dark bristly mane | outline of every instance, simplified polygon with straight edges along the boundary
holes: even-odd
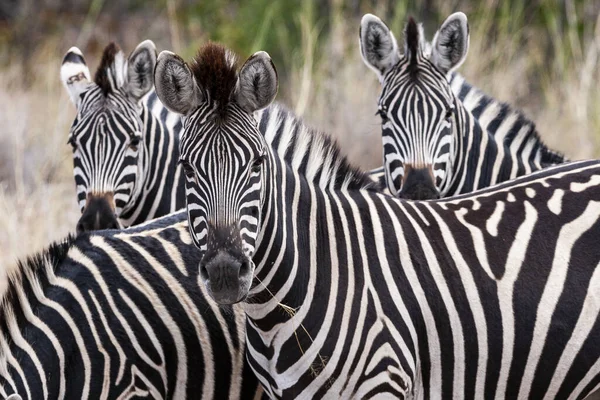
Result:
[[[209,97],[209,101],[217,105],[219,113],[223,114],[229,102],[237,82],[237,57],[231,52],[222,46],[214,43],[209,43],[200,48],[190,67],[191,70],[198,84],[205,92]]]
[[[51,265],[53,270],[65,259],[70,248],[75,240],[75,236],[70,235],[61,241],[52,243],[48,248],[29,257],[24,261],[18,261],[15,268],[7,271],[7,277],[8,283],[5,292],[0,294],[0,321],[6,321],[5,313],[7,308],[12,310],[12,312],[19,312],[20,307],[16,305],[14,307],[6,307],[11,303],[18,300],[18,291],[28,292],[32,290],[28,276],[39,277],[39,282],[43,285],[48,282],[46,265]],[[6,331],[2,322],[0,322],[0,331]]]
[[[418,68],[417,59],[419,47],[420,39],[419,34],[419,30],[418,26],[413,17],[409,17],[407,27],[406,25],[405,34],[407,50],[407,54],[409,57],[409,71],[411,75],[414,78],[418,72]]]
[[[105,96],[110,93],[112,89],[109,76],[109,69],[114,69],[114,63],[116,55],[120,52],[120,48],[112,41],[104,50],[100,64],[96,72],[94,79],[95,83],[101,88]],[[115,73],[113,70],[113,74]]]

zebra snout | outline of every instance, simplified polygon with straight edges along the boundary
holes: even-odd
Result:
[[[217,302],[221,304],[233,304],[241,301],[246,297],[252,278],[251,273],[250,262],[244,257],[236,257],[228,252],[224,251],[218,251],[216,255],[208,260],[203,259],[200,265],[200,277],[204,282],[211,297]]]
[[[424,168],[405,168],[406,172],[403,181],[402,187],[398,195],[400,198],[414,200],[423,200],[438,199],[440,196],[438,189],[436,188],[431,167]]]
[[[85,208],[77,224],[76,229],[77,233],[87,232],[96,230],[111,229],[120,229],[120,225],[115,214],[112,204],[112,195],[102,195],[98,196],[94,195],[88,195]]]

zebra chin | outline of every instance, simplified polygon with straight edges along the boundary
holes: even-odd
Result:
[[[114,202],[114,193],[100,193],[98,194],[88,194],[85,207],[79,220],[76,226],[76,230],[78,234],[97,230],[112,229],[120,229],[121,225],[115,213]]]
[[[200,276],[209,294],[217,303],[225,305],[237,303],[246,299],[251,286],[254,270],[252,261],[243,255],[235,255],[230,252],[224,250],[220,250],[212,255],[208,254],[204,256],[200,264]]]
[[[431,166],[427,166],[423,168],[415,168],[407,164],[405,167],[405,175],[403,176],[401,189],[398,193],[398,197],[401,198],[411,200],[425,200],[440,199],[440,193],[436,187]]]

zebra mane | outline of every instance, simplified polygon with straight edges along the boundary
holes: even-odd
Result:
[[[409,60],[408,70],[411,77],[415,78],[418,73],[418,54],[420,45],[420,41],[422,36],[420,32],[422,28],[418,25],[412,16],[409,17],[407,25],[405,29],[405,44],[406,42],[405,54],[408,56]]]
[[[190,69],[200,87],[208,97],[208,101],[216,104],[218,111],[222,116],[230,100],[238,79],[237,64],[237,58],[235,54],[221,45],[209,42],[200,49],[190,65]]]
[[[5,320],[6,305],[13,301],[18,295],[18,291],[22,289],[24,285],[24,281],[28,280],[28,276],[38,276],[43,277],[42,281],[48,280],[45,277],[48,267],[53,269],[65,259],[70,248],[75,240],[75,236],[71,234],[64,239],[58,242],[54,242],[45,249],[33,255],[27,257],[25,261],[19,260],[15,268],[6,270],[6,279],[7,283],[5,289],[0,292],[0,321]],[[30,286],[31,282],[26,285]]]
[[[260,123],[260,130],[264,135],[266,140],[285,162],[294,170],[322,188],[333,189],[349,189],[353,190],[366,189],[381,190],[378,183],[374,182],[367,173],[353,165],[340,149],[339,145],[336,140],[329,135],[309,126],[299,117],[279,103],[275,103],[256,116]]]
[[[112,92],[114,87],[124,78],[120,75],[123,73],[124,60],[124,56],[119,47],[119,46],[112,42],[104,49],[100,64],[95,74],[94,81],[101,89],[105,96]]]

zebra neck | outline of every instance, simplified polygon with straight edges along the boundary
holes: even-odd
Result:
[[[135,202],[125,210],[121,217],[124,226],[135,225],[148,220],[165,215],[185,207],[185,200],[183,174],[177,164],[179,156],[179,135],[182,129],[180,118],[167,110],[152,91],[143,104],[141,117],[144,125],[143,158],[141,169],[143,180],[136,189]]]
[[[350,197],[359,199],[378,195],[367,190],[355,191],[330,191],[308,181],[296,171],[288,167],[278,169],[278,174],[266,180],[273,183],[266,207],[254,258],[257,269],[257,283],[243,307],[249,319],[247,333],[250,362],[265,387],[279,397],[291,386],[300,390],[309,387],[314,380],[322,380],[325,387],[338,394],[343,392],[340,372],[334,369],[341,355],[353,354],[353,350],[336,348],[336,343],[361,339],[356,336],[358,332],[382,321],[372,320],[372,309],[369,315],[351,311],[379,304],[371,289],[369,263],[358,250],[361,245],[360,230],[355,223],[356,215],[367,212],[364,200],[353,218],[351,208],[356,207],[347,202]],[[408,386],[412,386],[414,377],[417,344],[410,338],[402,338],[408,345],[408,355],[396,351],[395,356],[402,360],[397,364],[407,367],[409,371],[400,371]],[[393,322],[404,329],[406,324],[414,327],[413,321],[399,320]],[[290,379],[294,371],[308,371],[299,378]]]
[[[307,282],[314,277],[308,269],[309,258],[303,258],[302,250],[305,244],[310,242],[316,216],[310,214],[314,212],[314,203],[306,193],[306,180],[287,164],[277,161],[277,166],[274,176],[266,180],[267,201],[263,205],[259,238],[256,245],[256,250],[253,258],[256,266],[256,286],[253,290],[250,308],[258,311],[258,318],[272,312],[275,319],[281,319],[282,313],[285,320],[291,316],[281,312],[282,308],[289,310],[300,307],[307,294]],[[321,273],[328,268],[324,262]],[[249,311],[249,317],[255,315]],[[272,178],[274,183],[270,184]]]
[[[485,94],[479,89],[471,85],[458,74],[452,74],[449,81],[458,103],[457,109],[462,109],[463,124],[461,128],[462,147],[457,154],[459,158],[454,164],[454,177],[460,177],[450,184],[442,195],[450,196],[469,192],[522,176],[546,167],[568,161],[563,155],[549,149],[541,140],[534,123],[518,110]]]
[[[452,169],[453,179],[443,194],[448,196],[456,194],[467,193],[500,183],[524,174],[517,171],[527,163],[532,167],[528,160],[520,160],[521,156],[516,154],[504,143],[499,143],[496,137],[487,130],[483,129],[478,120],[465,107],[459,107],[463,111],[459,114],[461,118],[460,132],[457,150],[457,156]],[[538,169],[538,167],[526,168],[530,173]]]

